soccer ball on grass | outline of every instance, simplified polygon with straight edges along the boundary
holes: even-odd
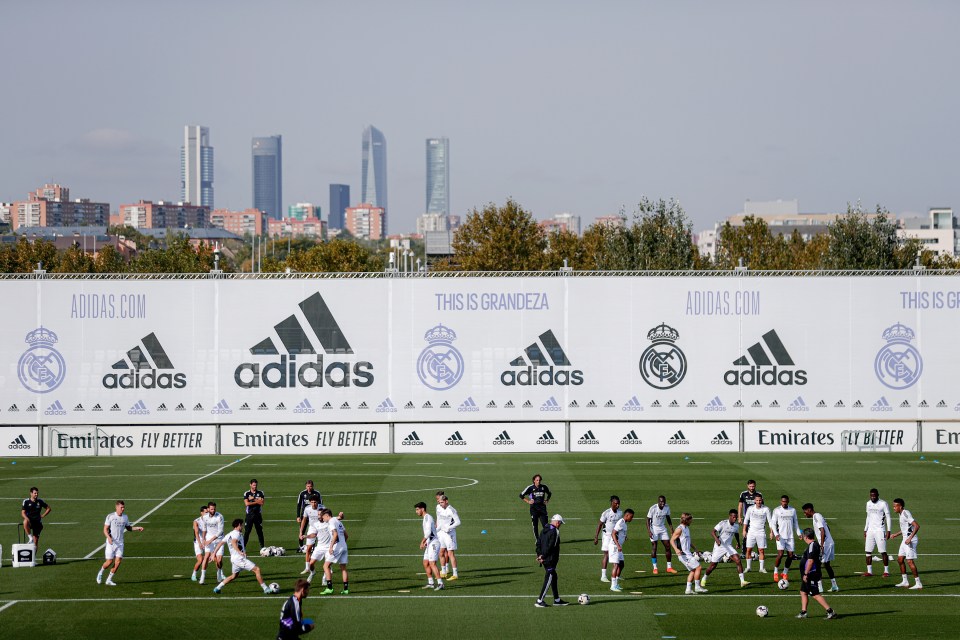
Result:
[[[578,603],[581,605],[586,605],[590,603],[590,598],[588,594],[584,593],[583,593],[578,596]]]
[[[278,583],[274,582],[275,583],[270,583],[269,586],[270,592],[275,594],[280,592],[280,586]]]
[[[785,579],[780,579],[777,583],[778,588],[781,590],[786,590],[789,588],[790,584],[788,580],[784,578]]]
[[[769,612],[767,606],[761,605],[756,608],[756,615],[761,618],[763,618],[767,616]]]

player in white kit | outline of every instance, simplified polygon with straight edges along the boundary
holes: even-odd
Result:
[[[795,508],[789,505],[789,499],[788,495],[782,495],[780,505],[773,510],[771,515],[774,531],[774,537],[776,541],[777,555],[775,561],[773,578],[775,582],[779,579],[778,571],[781,559],[786,555],[786,559],[782,576],[783,580],[788,580],[788,571],[795,557],[794,531],[799,538],[802,534],[799,527],[797,515]]]
[[[624,566],[624,557],[623,546],[626,542],[628,530],[628,525],[632,520],[634,516],[634,510],[628,509],[623,512],[623,516],[614,525],[611,537],[609,555],[614,564],[612,572],[612,580],[611,591],[621,591],[623,590],[620,584],[620,579]]]
[[[197,573],[200,569],[205,555],[205,529],[202,516],[207,512],[207,505],[200,506],[200,515],[193,521],[192,526],[194,534],[194,549],[196,557],[196,561],[191,576],[191,581],[197,581]]]
[[[900,532],[891,533],[891,539],[902,535],[902,540],[898,553],[898,563],[900,568],[902,581],[894,586],[901,587],[908,587],[909,583],[905,563],[909,566],[915,581],[914,585],[908,588],[912,590],[918,590],[923,589],[919,576],[915,561],[917,557],[918,534],[920,526],[910,511],[905,509],[905,501],[901,498],[895,498],[893,507],[899,518]]]
[[[300,525],[299,540],[304,547],[305,555],[305,568],[301,573],[301,575],[309,574],[311,569],[310,562],[312,551],[316,541],[317,533],[321,525],[320,516],[319,497],[316,495],[310,495],[308,499],[308,504],[303,508],[300,520]]]
[[[124,549],[124,535],[126,531],[136,531],[141,532],[145,529],[140,526],[131,526],[128,518],[125,513],[125,502],[119,499],[115,504],[115,512],[108,515],[104,523],[103,532],[106,539],[105,552],[106,559],[97,575],[96,582],[101,584],[103,572],[113,563],[113,567],[110,571],[105,583],[110,586],[116,586],[113,578],[122,560]]]
[[[616,524],[623,516],[623,512],[620,508],[620,498],[613,494],[610,498],[610,507],[605,510],[601,513],[595,534],[594,545],[597,545],[601,540],[601,532],[602,538],[601,550],[603,553],[601,565],[601,582],[609,582],[607,575],[607,567],[609,562],[611,539],[613,529]]]
[[[669,542],[672,527],[671,512],[665,496],[660,495],[656,504],[652,505],[648,511],[646,520],[649,537],[652,546],[651,557],[653,575],[659,574],[657,563],[657,548],[659,540],[664,548],[667,562],[666,573],[673,574],[678,573],[672,566],[672,554]]]
[[[424,502],[420,502],[415,505],[415,514],[422,519],[422,530],[423,536],[419,546],[423,552],[423,565],[427,578],[427,583],[422,589],[444,590],[444,584],[437,566],[437,560],[439,556],[440,546],[434,519],[427,511],[427,507]],[[433,581],[436,577],[436,587]]]
[[[332,564],[336,563],[340,566],[343,585],[340,595],[349,595],[348,574],[348,563],[347,534],[340,518],[333,516],[331,510],[325,508],[320,513],[321,528],[326,527],[330,535],[330,540],[324,555],[324,573],[326,585],[321,594],[328,595],[333,594],[332,569]]]
[[[216,509],[216,503],[211,501],[208,505],[206,514],[202,516],[205,530],[206,551],[200,574],[199,584],[204,584],[206,568],[212,559],[215,563],[217,568],[217,580],[221,582],[224,578],[223,569],[223,547],[218,547],[224,536],[224,517]]]
[[[709,576],[718,565],[726,557],[735,563],[737,568],[741,587],[751,584],[745,580],[744,573],[737,547],[739,546],[739,528],[737,524],[738,512],[735,508],[728,511],[728,518],[719,522],[711,532],[715,542],[711,555],[711,562],[700,581],[700,586],[705,587]],[[737,546],[733,541],[737,537]]]
[[[449,503],[449,499],[444,493],[437,497],[438,503],[436,509],[436,521],[437,533],[440,544],[440,577],[453,581],[458,580],[458,569],[456,556],[457,544],[457,536],[456,529],[461,523],[457,510]],[[447,576],[449,567],[452,567],[452,575]]]
[[[743,518],[743,526],[742,535],[745,539],[744,548],[747,555],[745,573],[750,571],[752,560],[752,551],[755,546],[759,550],[760,573],[767,573],[764,566],[765,558],[765,551],[767,544],[766,529],[769,525],[771,541],[774,538],[770,508],[764,506],[762,496],[757,495],[754,500],[754,504],[747,508]]]
[[[670,543],[679,560],[689,571],[686,583],[686,594],[699,593],[706,593],[707,589],[703,588],[699,583],[701,571],[701,565],[695,554],[697,550],[691,539],[690,528],[693,518],[691,514],[684,512],[681,516],[681,522],[671,536]]]
[[[886,501],[879,499],[879,491],[874,488],[869,491],[870,498],[866,504],[866,519],[864,531],[866,560],[866,569],[864,576],[872,576],[872,555],[875,548],[881,553],[883,564],[883,577],[889,577],[889,558],[886,548],[886,540],[890,538],[891,517],[889,507]]]
[[[821,549],[821,556],[822,566],[826,571],[828,576],[831,580],[832,585],[829,591],[834,592],[839,591],[833,568],[831,563],[835,558],[835,544],[824,516],[818,512],[816,512],[812,503],[806,503],[802,507],[805,516],[813,520],[813,529],[815,533],[815,539],[819,542]]]
[[[237,518],[232,521],[233,530],[223,537],[214,549],[213,553],[222,556],[224,546],[229,547],[231,564],[231,574],[220,581],[214,589],[214,593],[220,594],[224,586],[235,579],[242,571],[247,570],[253,572],[264,594],[270,593],[270,588],[264,581],[259,567],[247,558],[243,536],[244,519]]]

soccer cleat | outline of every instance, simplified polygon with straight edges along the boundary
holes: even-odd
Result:
[[[425,590],[432,589],[430,590],[434,589],[434,585],[432,584],[427,584],[420,588],[422,589]]]
[[[658,575],[659,573],[658,569],[655,565],[652,570],[652,574],[654,575]]]
[[[440,573],[440,577],[442,578],[446,578],[447,576],[447,572],[441,571]]]
[[[201,577],[198,582],[199,585],[201,585],[205,584],[205,578]]]
[[[102,580],[102,574],[98,574],[96,578],[96,582],[97,584],[101,584]]]
[[[604,583],[608,583],[611,581],[610,580],[606,575],[602,575],[600,581]],[[654,570],[654,573],[656,573],[656,570]]]
[[[216,595],[217,594],[221,593],[222,589],[218,586],[213,589],[213,591]]]
[[[826,619],[834,619],[838,617],[836,612],[835,611],[831,611],[826,614]]]
[[[917,583],[912,586],[908,588],[911,590],[920,590],[923,588],[921,584],[919,583]]]
[[[321,591],[321,595],[329,595],[334,593],[333,589],[329,587],[328,587]]]
[[[117,584],[111,580],[109,579],[104,583],[108,586],[117,586]]]
[[[745,580],[740,582],[740,587],[742,588],[751,584],[749,581],[748,581]]]
[[[802,611],[798,614],[797,614],[796,618],[801,619],[805,619],[808,617],[806,611]]]
[[[694,593],[694,591],[693,590],[688,588],[688,589],[685,590],[685,595],[693,595]]]
[[[192,574],[191,577],[191,581],[196,582],[197,582],[197,578],[196,574]]]
[[[699,583],[701,587],[706,587],[707,579],[707,578],[705,575],[700,581]]]
[[[343,589],[342,591],[341,589],[340,595],[349,595],[349,593],[350,593],[348,589]]]
[[[561,599],[555,599],[553,603],[555,607],[556,606],[565,606],[569,605],[569,603]]]
[[[676,574],[677,572],[677,570],[670,567],[669,566],[666,570],[667,573],[670,574]]]
[[[458,579],[458,576],[456,575],[451,575],[446,579],[449,581],[454,581]]]
[[[706,593],[709,591],[698,584],[695,588],[695,593]]]
[[[623,588],[618,584],[613,584],[610,588],[611,591],[615,591],[618,592],[623,591]]]
[[[779,575],[777,571],[778,570],[774,570],[773,575],[773,579],[775,582],[779,580]]]
[[[300,575],[307,575],[311,572],[309,568],[305,568],[304,570],[300,572]]]
[[[893,585],[896,587],[909,587],[909,582],[905,580]]]
[[[445,588],[443,584],[442,583],[438,583],[434,590],[437,591],[444,590]]]
[[[759,570],[759,573],[764,574],[768,573],[765,569],[761,567]]]
[[[538,608],[545,608],[549,606],[544,602],[540,600],[537,600],[534,606]]]
[[[862,577],[873,577],[873,573],[868,571],[862,574]]]
[[[885,577],[890,577],[890,574],[888,572],[884,572],[882,575],[882,577],[887,578]]]
[[[834,585],[828,590],[831,592],[839,592],[840,590],[840,588],[839,587]]]

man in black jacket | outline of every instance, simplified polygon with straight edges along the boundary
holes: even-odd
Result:
[[[560,514],[556,514],[551,519],[550,524],[546,525],[539,535],[536,546],[538,563],[542,565],[545,571],[544,583],[540,594],[535,604],[537,608],[544,608],[548,606],[544,600],[548,589],[552,589],[555,606],[563,606],[570,604],[560,599],[558,587],[558,578],[556,568],[559,560],[560,548],[559,528],[565,522]]]
[[[276,640],[294,640],[314,629],[315,625],[312,620],[303,618],[302,603],[308,596],[310,585],[306,580],[300,579],[295,584],[294,593],[284,604],[281,611],[280,624]]]
[[[303,528],[301,525],[304,510],[310,503],[311,499],[315,498],[321,511],[324,508],[323,499],[319,491],[314,488],[314,482],[311,478],[305,481],[305,489],[299,493],[296,510],[296,518],[298,535],[297,544],[297,548],[303,544],[299,536]]]

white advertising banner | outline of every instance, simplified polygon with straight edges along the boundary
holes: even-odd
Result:
[[[919,450],[918,443],[919,430],[916,422],[863,423],[836,422],[815,423],[781,422],[775,423],[757,423],[744,424],[744,448],[746,452],[861,451],[911,452]]]
[[[144,426],[126,427],[106,425],[102,426],[62,426],[44,427],[44,440],[47,444],[46,455],[59,456],[187,455],[216,454],[216,427],[211,425]]]
[[[0,427],[0,457],[8,458],[23,457],[38,457],[40,453],[40,436],[38,427],[20,426],[18,427]]]
[[[739,424],[734,422],[689,423],[677,422],[585,422],[571,425],[571,451],[578,452],[684,452],[735,452],[739,450]]]
[[[953,337],[960,310],[960,276],[813,277],[603,277],[571,277],[458,277],[256,280],[2,280],[5,330],[0,337],[0,424],[235,424],[615,421],[782,421],[948,420],[960,417],[960,388],[953,384],[960,345]]]
[[[923,451],[928,452],[953,452],[960,451],[960,423],[956,422],[924,422],[922,425],[922,439]]]
[[[221,427],[221,454],[348,454],[355,453],[390,453],[389,424],[322,424],[301,425],[279,424],[263,424],[259,425],[225,425]]]
[[[396,424],[394,434],[394,453],[457,453],[550,452],[564,452],[566,447],[566,428],[563,422],[529,423],[462,423],[453,422],[409,425]]]

